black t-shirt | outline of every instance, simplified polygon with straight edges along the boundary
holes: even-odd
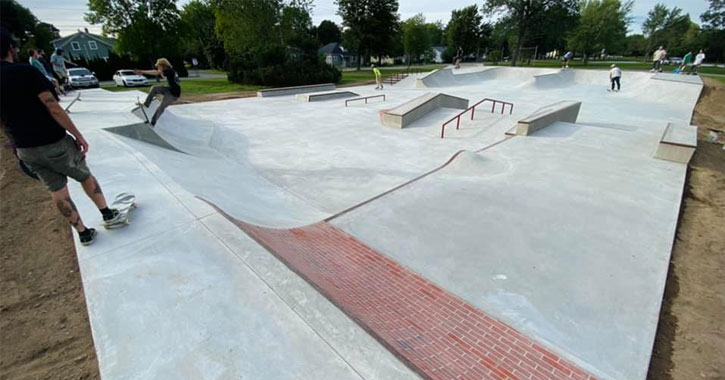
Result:
[[[52,85],[40,71],[30,65],[5,62],[3,61],[0,66],[0,116],[5,130],[7,134],[18,148],[27,148],[50,144],[58,141],[66,135],[66,131],[52,116],[38,96],[41,92],[48,91],[52,93]]]
[[[162,71],[168,82],[171,94],[176,97],[179,97],[181,93],[180,80],[174,69],[169,68]]]

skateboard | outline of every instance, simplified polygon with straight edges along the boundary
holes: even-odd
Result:
[[[131,210],[137,208],[137,205],[135,201],[136,198],[134,194],[130,193],[121,193],[116,196],[114,200],[109,207],[109,208],[118,210],[121,216],[120,220],[112,224],[104,225],[105,229],[110,229],[122,227],[130,224],[129,215]]]
[[[137,99],[137,104],[142,112],[143,115],[145,119],[146,123],[150,123],[148,116],[145,111],[145,106],[140,102],[140,98],[138,96]]]

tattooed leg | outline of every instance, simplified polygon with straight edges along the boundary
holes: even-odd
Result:
[[[97,181],[95,177],[91,175],[90,177],[81,183],[84,190],[89,197],[96,205],[99,209],[103,209],[107,207],[106,200],[101,188]]]
[[[85,227],[75,205],[70,197],[67,187],[62,188],[64,189],[51,193],[52,198],[57,207],[60,212],[78,232],[84,231]]]

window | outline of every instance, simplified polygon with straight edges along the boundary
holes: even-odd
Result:
[[[78,42],[71,42],[72,49],[75,51],[79,51],[81,50],[80,45]]]
[[[89,41],[88,43],[91,50],[98,50],[98,47],[96,42],[94,41]]]

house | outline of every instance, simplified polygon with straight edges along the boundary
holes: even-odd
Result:
[[[446,46],[442,46],[436,45],[437,46],[433,46],[433,51],[434,55],[433,58],[433,62],[439,64],[444,62],[444,60],[443,56],[447,48]]]
[[[358,55],[346,49],[339,43],[332,42],[319,49],[319,53],[323,55],[327,64],[338,67],[350,67],[357,66],[358,60]]]
[[[103,59],[105,60],[109,58],[109,54],[113,49],[115,45],[115,39],[89,33],[86,28],[84,32],[79,29],[77,33],[51,41],[55,49],[60,48],[64,50],[64,56],[72,60],[81,59],[91,60],[98,59]]]

